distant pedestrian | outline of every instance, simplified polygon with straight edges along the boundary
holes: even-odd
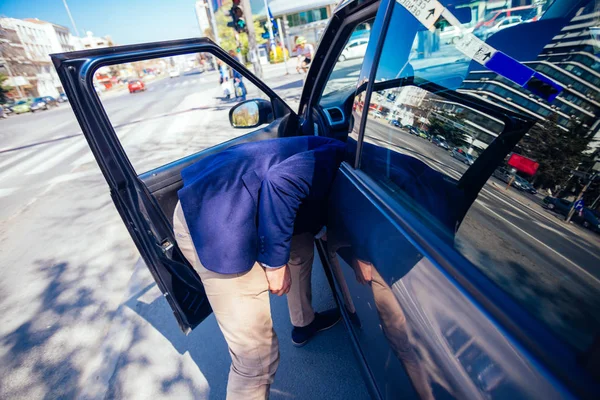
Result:
[[[247,90],[243,81],[243,76],[236,70],[232,68],[232,75],[235,93],[236,100],[244,101],[246,100]],[[236,53],[232,50],[230,50],[229,53],[232,57],[237,58]]]

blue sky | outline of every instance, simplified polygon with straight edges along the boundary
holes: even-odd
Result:
[[[87,31],[91,31],[97,36],[111,35],[112,39],[118,44],[127,44],[196,37],[200,35],[194,8],[195,0],[67,0],[81,37]],[[0,15],[15,18],[35,18],[66,26],[75,34],[73,27],[65,10],[62,0],[0,0]]]

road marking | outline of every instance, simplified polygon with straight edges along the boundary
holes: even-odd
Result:
[[[6,170],[4,174],[0,174],[0,179],[4,178],[17,176],[19,173],[26,172],[31,168],[37,167],[51,157],[53,157],[67,148],[71,144],[62,142],[64,143],[50,145],[42,150],[38,150],[31,153],[32,157],[18,164],[11,168]]]
[[[12,164],[32,154],[35,150],[31,148],[27,149],[24,149],[20,150],[18,154],[10,153],[14,156],[7,155],[2,157],[6,157],[6,159],[4,162],[0,163],[0,169],[7,165]]]
[[[42,173],[47,171],[55,167],[60,163],[65,161],[68,157],[77,152],[83,150],[87,143],[83,138],[79,142],[73,143],[67,149],[56,154],[53,157],[46,159],[42,162],[36,167],[26,172],[25,175],[32,175]]]
[[[0,188],[0,198],[9,196],[10,195],[19,189],[17,188]]]
[[[600,280],[593,275],[565,256],[527,232],[506,219],[491,209],[480,200],[476,200],[476,202],[498,218],[504,221],[512,226],[516,229],[532,239],[543,246],[563,259],[574,266],[588,277],[594,280],[598,284],[600,284]]]

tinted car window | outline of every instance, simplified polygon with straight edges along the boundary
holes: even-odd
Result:
[[[511,18],[511,26],[491,31],[473,21],[461,24],[451,16],[441,16],[429,31],[399,3],[395,4],[382,52],[371,97],[367,105],[364,91],[356,96],[354,106],[356,115],[368,112],[360,168],[392,195],[394,199],[449,242],[475,266],[562,339],[578,350],[585,350],[592,345],[600,328],[600,248],[597,232],[583,225],[584,217],[574,213],[569,224],[565,215],[549,210],[542,200],[547,194],[571,205],[581,194],[586,208],[592,206],[600,193],[600,185],[591,181],[597,161],[600,103],[598,82],[589,78],[599,79],[598,54],[600,47],[595,31],[598,24],[596,3],[591,1],[576,7],[563,7],[568,1],[541,2],[528,19]],[[440,40],[440,33],[449,25],[457,26],[456,40]],[[500,166],[511,176],[510,184],[491,175]],[[448,150],[431,139],[437,135],[449,143]],[[475,52],[468,48],[474,44],[485,51]],[[552,7],[562,10],[562,14],[551,13]]]

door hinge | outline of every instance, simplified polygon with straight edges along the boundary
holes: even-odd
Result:
[[[174,247],[173,243],[170,242],[170,240],[166,239],[160,244],[161,249],[164,254],[166,254]]]

